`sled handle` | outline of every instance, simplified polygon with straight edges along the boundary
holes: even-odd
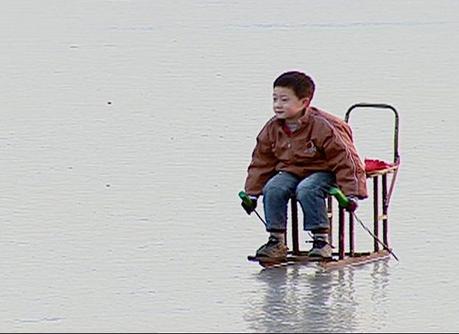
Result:
[[[399,140],[398,142],[399,128],[399,115],[396,109],[392,106],[388,104],[378,103],[358,103],[351,106],[347,111],[345,115],[345,120],[347,124],[350,117],[351,111],[357,108],[370,108],[389,109],[393,111],[395,117],[394,126],[394,163],[399,163],[400,158],[398,150],[398,146]]]

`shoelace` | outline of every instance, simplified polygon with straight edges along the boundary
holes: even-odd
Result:
[[[327,244],[329,244],[332,249],[336,248],[335,247],[335,246],[325,241],[321,240],[306,240],[305,243],[311,243],[313,244],[313,248],[321,248]],[[317,242],[323,242],[326,244],[322,246],[317,246]]]
[[[324,240],[319,239],[317,240],[313,240],[313,247],[316,248],[320,249],[321,248],[325,247],[328,243]]]
[[[273,245],[279,243],[279,241],[276,237],[270,236],[272,237],[269,237],[267,245]]]

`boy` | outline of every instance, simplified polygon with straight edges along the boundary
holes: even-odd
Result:
[[[270,234],[268,242],[257,250],[256,255],[279,259],[285,259],[287,252],[285,241],[288,202],[293,194],[300,204],[304,215],[304,230],[313,232],[313,246],[307,255],[330,259],[333,253],[328,241],[329,223],[326,210],[325,200],[331,187],[337,185],[350,200],[347,210],[354,211],[357,207],[357,200],[367,198],[365,170],[353,143],[351,129],[343,120],[310,105],[315,89],[315,85],[312,79],[302,72],[292,71],[281,74],[273,83],[273,108],[275,116],[266,123],[257,137],[257,142],[252,155],[245,184],[245,191],[252,200],[252,205],[241,204],[249,215],[256,209],[258,196],[263,195],[263,203],[266,222],[266,229]]]

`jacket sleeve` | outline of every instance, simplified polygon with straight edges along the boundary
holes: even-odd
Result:
[[[265,126],[259,134],[256,140],[257,142],[252,154],[252,159],[247,170],[248,173],[245,184],[245,190],[247,194],[258,196],[262,194],[263,187],[270,178],[275,174],[277,161],[273,151],[272,150],[272,145],[268,135],[267,127]]]
[[[366,183],[366,176],[364,166],[359,157],[352,138],[352,131],[348,125],[343,124],[331,127],[329,132],[324,141],[323,146],[329,168],[333,171],[336,177],[336,181],[338,186],[346,196],[354,195],[360,199],[368,198]]]

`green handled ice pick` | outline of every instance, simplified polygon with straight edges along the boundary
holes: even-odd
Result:
[[[350,201],[339,188],[335,187],[332,187],[329,191],[330,194],[336,198],[340,206],[345,208],[348,207]],[[351,212],[351,213],[365,230],[379,243],[398,261],[400,260],[397,257],[388,246],[384,243],[366,227],[364,223],[360,220],[354,212]]]
[[[251,206],[253,202],[251,198],[243,191],[240,191],[238,195],[239,197],[246,205]],[[267,226],[266,222],[264,220],[256,210],[257,209],[252,210],[255,212],[258,217],[263,223],[266,227]]]

